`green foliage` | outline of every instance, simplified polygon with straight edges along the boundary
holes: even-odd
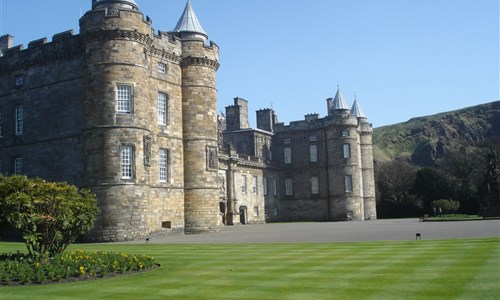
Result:
[[[47,182],[41,179],[30,179],[24,176],[14,176],[8,177],[0,176],[0,218],[18,231],[23,237],[30,256],[36,259],[51,257],[61,253],[82,234],[88,231],[92,228],[98,209],[94,195],[87,190],[77,188],[66,183],[57,183]]]
[[[457,212],[460,207],[460,203],[458,201],[446,199],[440,199],[432,202],[431,205],[432,208],[437,210],[438,212],[439,208],[440,208],[444,214],[453,214]]]
[[[430,213],[431,205],[432,201],[442,199],[449,198],[454,196],[454,192],[453,187],[446,176],[436,170],[429,168],[423,168],[418,170],[416,174],[415,181],[412,188],[412,192],[423,202],[424,208],[426,212]]]
[[[140,271],[150,269],[154,267],[155,263],[152,257],[143,255],[130,255],[122,253],[92,252],[77,250],[40,261],[35,260],[31,257],[19,253],[15,254],[5,255],[0,259],[0,285],[25,284],[37,283],[58,282],[64,279],[71,280],[82,278],[102,277],[109,274],[133,271]]]

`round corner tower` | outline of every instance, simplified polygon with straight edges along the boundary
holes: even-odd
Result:
[[[219,66],[218,60],[219,50],[217,45],[213,43],[206,45],[207,35],[201,26],[188,0],[184,11],[173,33],[180,38],[182,46],[182,105],[184,153],[184,179],[185,233],[195,233],[211,231],[217,231],[222,222],[220,217],[219,206],[219,190],[217,178],[218,170],[217,98],[216,79],[216,72]]]
[[[119,241],[143,238],[150,230],[147,222],[148,210],[149,188],[147,184],[148,167],[145,162],[148,150],[146,140],[151,137],[151,103],[147,96],[149,88],[148,83],[149,74],[146,51],[153,41],[151,35],[151,24],[146,22],[136,3],[132,0],[92,0],[92,8],[80,20],[80,30],[85,49],[84,66],[84,85],[85,89],[83,118],[84,122],[83,134],[84,140],[84,182],[97,196],[101,211],[90,239],[102,241]]]
[[[335,221],[352,220],[365,220],[364,212],[363,189],[364,184],[361,169],[360,137],[358,119],[355,115],[352,114],[343,97],[339,87],[332,103],[328,98],[329,114],[332,120],[335,130],[331,131],[332,136],[328,137],[328,141],[332,163],[328,166],[330,175],[331,199],[330,205],[331,219]]]

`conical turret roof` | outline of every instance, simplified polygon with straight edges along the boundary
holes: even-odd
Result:
[[[365,114],[359,105],[357,100],[355,97],[355,100],[351,109],[351,113],[357,117],[360,118],[367,118]]]
[[[174,32],[188,33],[192,33],[201,35],[208,39],[208,36],[202,27],[191,5],[190,0],[188,0],[185,8],[183,13],[178,22],[174,30]]]
[[[332,109],[335,110],[349,110],[349,108],[341,93],[339,85],[335,96],[336,97],[334,97]]]

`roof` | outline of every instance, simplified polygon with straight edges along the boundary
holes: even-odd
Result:
[[[367,118],[365,114],[359,105],[357,99],[355,99],[354,103],[351,109],[351,113],[357,117],[360,118]]]
[[[188,0],[185,8],[183,13],[178,22],[173,32],[181,32],[198,33],[207,37],[208,37],[206,33],[203,29],[191,5],[190,0]]]
[[[136,2],[133,0],[92,0],[92,9],[95,9],[96,6],[101,4],[110,3],[119,3],[132,6],[134,8],[138,10],[138,6]]]
[[[339,86],[333,101],[333,105],[332,109],[335,110],[349,110],[349,108],[341,93],[340,88]]]

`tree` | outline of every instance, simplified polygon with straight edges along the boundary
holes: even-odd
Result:
[[[0,219],[14,228],[22,235],[29,253],[33,258],[38,259],[56,255],[62,252],[82,234],[88,231],[92,228],[98,212],[95,196],[87,190],[77,188],[66,183],[59,183],[47,182],[39,178],[31,179],[24,176],[0,176]]]
[[[423,168],[418,170],[416,174],[415,181],[412,188],[412,192],[416,197],[422,201],[424,208],[424,212],[430,213],[432,201],[442,199],[454,198],[454,188],[453,186],[446,176],[434,169],[430,168]]]
[[[418,216],[420,213],[421,206],[410,192],[414,182],[417,168],[407,162],[401,161],[390,161],[375,165],[375,176],[377,188],[377,214],[381,217],[405,217]]]

